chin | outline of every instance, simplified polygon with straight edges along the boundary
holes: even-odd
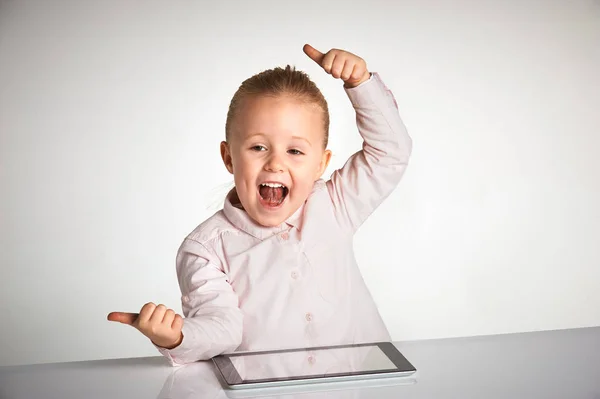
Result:
[[[287,218],[288,217],[260,217],[260,216],[254,219],[259,224],[264,227],[277,227],[284,223]]]

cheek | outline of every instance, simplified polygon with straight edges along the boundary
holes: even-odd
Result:
[[[311,160],[311,172],[312,172],[314,178],[314,175],[318,175],[321,167],[322,159],[322,154],[316,154]]]
[[[234,164],[234,171],[237,178],[241,180],[248,179],[254,179],[256,176],[261,166],[260,161],[254,157],[242,156],[237,157]]]
[[[247,161],[242,153],[238,152],[233,152],[232,155],[232,163],[235,171],[238,172],[245,170],[246,168]]]
[[[299,160],[295,162],[294,169],[293,177],[296,181],[296,184],[300,184],[307,187],[311,189],[314,182],[318,176],[320,167],[320,159],[312,157],[309,159]]]

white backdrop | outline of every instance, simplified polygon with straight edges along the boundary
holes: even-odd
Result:
[[[360,54],[394,92],[415,146],[412,161],[401,185],[356,235],[356,250],[361,269],[395,340],[410,340],[600,325],[600,3],[596,1],[388,1],[357,2],[339,1],[28,1],[4,0],[0,4],[0,365],[155,355],[159,354],[134,328],[105,321],[110,310],[136,311],[147,301],[161,302],[180,310],[174,260],[177,248],[186,234],[217,209],[231,179],[220,161],[219,150],[229,100],[243,79],[263,69],[290,63],[308,72],[324,92],[331,106],[331,148],[335,155],[326,177],[361,145],[352,110],[339,82],[324,73],[301,52],[306,42],[324,51],[336,46]]]

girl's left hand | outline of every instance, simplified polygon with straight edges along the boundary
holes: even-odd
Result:
[[[346,51],[337,49],[331,49],[325,54],[306,43],[303,48],[304,52],[313,60],[318,64],[329,74],[336,78],[340,78],[345,82],[344,86],[348,88],[355,87],[359,85],[370,78],[370,74],[367,69],[366,62],[358,56]]]

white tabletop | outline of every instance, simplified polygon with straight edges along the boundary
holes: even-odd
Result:
[[[254,397],[304,398],[461,398],[493,399],[498,398],[569,398],[600,399],[600,327],[569,330],[396,343],[397,348],[419,369],[416,374],[402,385],[390,386],[365,385],[353,386],[303,387],[301,392],[279,391],[253,391]],[[151,357],[8,367],[0,367],[0,399],[50,399],[101,398],[105,399],[166,398],[176,399],[189,398],[224,398],[237,397],[224,390],[216,376],[211,362],[200,362],[185,366],[173,368],[161,357]]]

